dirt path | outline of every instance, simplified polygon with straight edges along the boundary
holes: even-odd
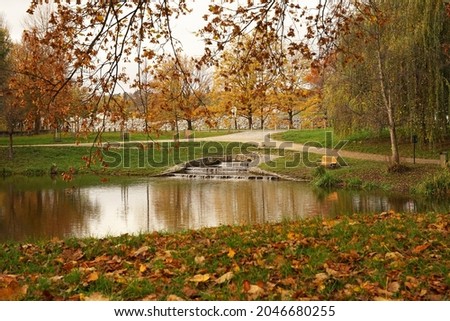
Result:
[[[257,145],[278,148],[283,148],[287,150],[291,150],[301,152],[309,152],[317,154],[326,155],[340,156],[343,158],[350,158],[364,160],[385,162],[389,162],[389,156],[385,155],[374,154],[340,150],[339,151],[326,148],[320,148],[308,146],[301,144],[283,141],[272,140],[268,135],[272,135],[276,133],[280,133],[284,131],[267,130],[265,131],[257,130],[247,131],[221,136],[211,137],[199,139],[201,141],[239,142],[245,142],[259,144]],[[417,164],[439,164],[439,160],[435,159],[426,159],[416,158],[415,160]],[[405,163],[413,163],[413,158],[406,158],[402,157],[401,161]]]

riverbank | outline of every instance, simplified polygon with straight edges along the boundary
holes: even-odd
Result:
[[[261,169],[287,178],[310,181],[321,187],[329,187],[370,190],[378,189],[398,193],[412,193],[433,194],[433,187],[426,187],[437,179],[442,189],[441,182],[443,182],[444,195],[450,191],[450,182],[442,168],[435,164],[407,164],[402,172],[390,172],[387,160],[381,161],[377,159],[360,159],[344,157],[345,165],[337,169],[327,170],[325,177],[318,183],[316,172],[317,162],[321,157],[320,153],[315,153],[313,148],[307,153],[285,149],[278,150],[280,143],[275,143],[276,147],[269,149],[257,149],[254,145],[260,145],[267,137],[267,132],[252,131],[210,138],[204,135],[194,141],[128,142],[130,148],[124,149],[113,143],[106,149],[83,145],[73,146],[63,145],[53,146],[16,146],[14,160],[7,159],[7,148],[0,148],[0,157],[1,161],[0,176],[15,175],[37,176],[48,175],[52,171],[60,175],[67,173],[64,177],[69,178],[75,174],[94,173],[101,175],[118,175],[157,176],[176,165],[195,159],[218,154],[257,153],[261,155],[269,153],[274,156],[271,161],[260,165]],[[275,133],[272,137],[290,137],[299,142],[316,140],[325,135],[325,131],[290,131],[286,133]],[[34,141],[45,141],[48,137],[30,138]],[[365,158],[373,158],[377,155],[365,154]],[[322,138],[323,142],[316,141],[326,147],[326,139]],[[248,142],[244,144],[235,141]],[[26,143],[25,137],[22,143]]]
[[[36,242],[7,243],[0,245],[0,300],[450,300],[450,254],[448,242],[450,219],[448,214],[405,214],[389,212],[372,215],[352,215],[330,219],[312,218],[299,221],[248,226],[225,226],[173,234],[157,233],[96,239],[73,239]]]

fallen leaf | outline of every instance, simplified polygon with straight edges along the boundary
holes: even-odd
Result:
[[[415,247],[412,251],[414,254],[417,254],[427,249],[430,245],[429,243],[425,243],[427,244],[420,245]]]
[[[385,258],[387,259],[394,260],[398,260],[403,258],[403,255],[401,253],[397,252],[389,252],[385,254]]]
[[[399,291],[400,287],[400,283],[398,282],[392,282],[388,285],[387,289],[389,292],[396,293]]]
[[[203,256],[196,256],[194,259],[195,263],[201,265],[204,263],[205,259],[205,257]]]
[[[234,273],[232,272],[228,272],[224,274],[216,280],[217,285],[218,284],[222,284],[229,281],[234,277]]]
[[[91,282],[97,281],[99,277],[98,273],[97,272],[93,272],[86,278],[86,282],[90,283]]]
[[[208,274],[198,274],[193,277],[189,279],[189,281],[199,283],[205,282],[209,280],[210,279],[210,275]]]
[[[230,258],[233,258],[235,256],[236,252],[231,248],[229,248],[227,256]]]
[[[109,301],[109,298],[105,297],[103,294],[96,292],[93,293],[87,296],[83,296],[83,301]]]
[[[142,273],[143,273],[147,270],[147,266],[144,264],[140,264],[139,268],[139,272]]]
[[[143,246],[137,250],[133,253],[133,256],[136,257],[140,255],[141,254],[146,253],[144,252],[148,251],[149,247],[147,246]]]
[[[326,273],[319,273],[315,275],[315,278],[314,283],[318,283],[316,284],[322,283],[329,278],[329,275]]]
[[[182,291],[183,291],[183,293],[186,297],[191,299],[197,297],[198,295],[198,290],[192,288],[188,286],[185,286]]]
[[[248,280],[244,280],[243,283],[243,288],[244,292],[248,292],[250,290],[251,284]]]
[[[248,291],[247,290],[248,298],[251,300],[257,299],[259,297],[264,294],[264,289],[257,285],[250,285],[250,287]]]
[[[167,301],[185,301],[185,300],[173,294],[172,294],[167,297]]]

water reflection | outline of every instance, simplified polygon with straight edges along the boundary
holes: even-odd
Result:
[[[71,183],[57,182],[41,178],[25,179],[12,178],[0,182],[0,240],[19,240],[30,238],[80,236],[91,236],[100,237],[111,235],[152,231],[173,231],[225,224],[237,224],[271,222],[319,215],[330,216],[354,212],[380,212],[388,210],[415,212],[421,210],[432,210],[436,203],[419,203],[407,197],[341,191],[329,192],[314,190],[308,184],[279,181],[228,181],[194,180],[167,178],[143,178],[125,179],[107,184],[77,181]],[[447,203],[444,207],[449,208]]]

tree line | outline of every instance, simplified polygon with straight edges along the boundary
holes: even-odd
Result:
[[[203,27],[198,32],[205,45],[204,56],[194,59],[183,54],[181,42],[173,36],[173,18],[190,13],[190,1],[169,2],[165,1],[55,1],[51,10],[41,10],[44,1],[32,0],[29,11],[35,18],[24,33],[21,44],[11,44],[6,26],[0,27],[0,102],[1,114],[10,134],[26,120],[29,127],[38,132],[43,121],[46,127],[61,128],[68,117],[83,117],[83,127],[89,129],[94,115],[100,114],[118,121],[134,116],[144,119],[147,132],[153,129],[156,123],[169,122],[175,130],[180,121],[186,122],[188,128],[193,129],[194,120],[203,119],[213,128],[217,116],[240,117],[246,120],[247,128],[264,127],[274,114],[282,113],[288,126],[292,127],[294,116],[317,116],[340,133],[368,130],[380,133],[387,130],[391,139],[392,163],[399,163],[398,142],[417,135],[422,143],[432,146],[449,138],[449,71],[449,4],[442,0],[340,0],[334,1],[318,0],[314,7],[306,8],[301,1],[254,1],[244,4],[234,1],[223,2],[211,0]],[[138,65],[137,75],[133,80],[121,68],[124,60]],[[117,94],[120,85],[128,81],[130,90],[129,100]]]

